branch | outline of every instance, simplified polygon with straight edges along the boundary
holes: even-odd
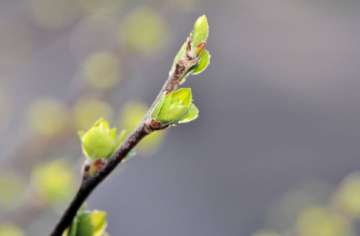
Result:
[[[167,128],[170,125],[164,125],[157,121],[152,119],[151,115],[156,105],[164,95],[176,90],[182,81],[198,62],[198,56],[192,48],[191,35],[186,39],[186,52],[185,56],[176,62],[170,72],[169,76],[149,110],[142,123],[138,127],[126,140],[105,165],[95,176],[84,178],[77,193],[64,213],[51,234],[51,236],[62,236],[64,231],[69,227],[80,208],[88,197],[93,191],[126,157],[133,148],[146,136],[154,131],[155,131]]]

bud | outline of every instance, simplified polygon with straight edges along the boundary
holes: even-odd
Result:
[[[211,56],[208,50],[202,50],[199,55],[199,61],[195,68],[193,69],[192,73],[193,75],[197,75],[201,73],[209,66],[211,58]]]
[[[196,107],[192,103],[192,93],[191,88],[181,88],[168,94],[164,95],[155,108],[152,114],[152,119],[158,121],[164,125],[180,123],[185,123],[195,119],[197,117],[198,111]]]
[[[116,128],[110,128],[109,123],[105,119],[101,118],[86,132],[79,132],[82,144],[82,150],[85,156],[92,160],[103,159],[109,158],[120,144],[124,141],[125,135],[124,131],[117,135],[116,132],[117,132]]]
[[[192,38],[192,42],[195,47],[199,46],[202,43],[206,43],[207,40],[209,35],[209,26],[207,18],[205,15],[201,15],[196,21],[194,25],[194,28]]]
[[[97,210],[90,211],[86,211],[80,210],[69,228],[64,232],[63,236],[102,236],[107,235],[106,231],[107,225],[107,216],[106,212]]]

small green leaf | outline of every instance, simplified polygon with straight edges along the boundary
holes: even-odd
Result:
[[[193,75],[196,75],[202,73],[208,66],[210,64],[211,56],[209,52],[210,51],[204,50],[200,53],[199,57],[199,61],[198,63],[192,72]]]
[[[106,120],[101,118],[86,132],[80,131],[79,134],[82,144],[82,149],[85,156],[92,160],[94,160],[102,158],[102,159],[110,157],[116,149],[124,140],[126,136],[125,131],[122,131],[118,137],[116,128],[110,128],[109,124]]]
[[[76,236],[100,236],[104,234],[107,226],[106,217],[106,213],[103,211],[95,211],[97,210],[90,212],[85,212],[81,213],[78,217],[78,221],[77,232]]]
[[[194,27],[192,35],[192,45],[196,47],[201,43],[206,42],[208,38],[209,32],[209,27],[208,23],[207,18],[204,14],[203,16],[199,17],[194,24]],[[186,42],[184,42],[176,55],[174,60],[174,64],[176,64],[180,59],[185,57],[186,51],[186,46],[187,46]]]
[[[207,41],[209,34],[209,26],[207,18],[205,15],[201,15],[196,21],[194,25],[194,28],[192,38],[192,42],[195,47],[199,45],[199,44]]]
[[[178,123],[187,123],[192,121],[196,119],[199,115],[199,111],[197,107],[196,107],[193,103],[188,111],[182,118]]]
[[[164,96],[163,100],[159,106],[157,115],[153,115],[152,118],[159,121],[164,124],[169,124],[178,122],[188,111],[190,109],[192,102],[192,93],[191,88],[181,88],[168,94]]]

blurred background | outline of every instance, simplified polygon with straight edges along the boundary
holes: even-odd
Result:
[[[205,73],[186,82],[193,88],[195,100],[200,109],[200,118],[194,122],[148,138],[137,150],[137,157],[124,164],[94,192],[88,201],[87,208],[105,210],[108,215],[108,231],[110,235],[212,236],[353,236],[360,235],[360,142],[360,39],[359,20],[360,1],[354,0],[222,0],[147,0],[0,0],[0,236],[48,235],[74,193],[78,184],[83,160],[77,131],[87,129],[100,117],[105,117],[118,128],[134,129],[166,78],[174,56],[191,29],[194,21],[201,14],[207,14],[211,29],[208,47],[213,56],[211,65]]]

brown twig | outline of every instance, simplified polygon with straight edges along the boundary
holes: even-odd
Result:
[[[126,157],[133,148],[146,136],[152,132],[155,131],[167,128],[169,125],[162,125],[151,118],[151,114],[155,106],[164,94],[168,93],[177,89],[183,78],[185,78],[188,73],[197,63],[198,59],[193,50],[191,44],[191,36],[189,36],[186,41],[187,45],[185,56],[175,63],[169,74],[169,76],[149,110],[143,121],[139,126],[126,140],[116,153],[110,159],[106,164],[103,169],[94,176],[87,178],[83,180],[78,191],[51,234],[51,236],[62,236],[63,232],[69,227],[80,208],[88,197],[93,191]]]

